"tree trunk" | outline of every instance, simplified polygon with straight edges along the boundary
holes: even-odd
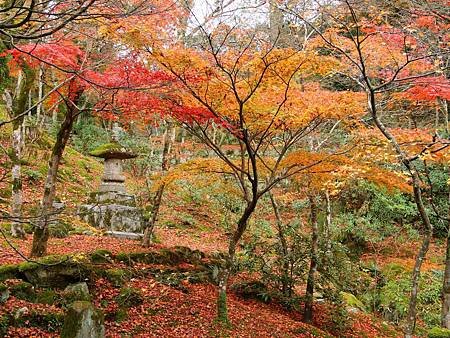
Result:
[[[309,196],[310,206],[311,235],[310,267],[308,274],[306,292],[304,312],[304,321],[308,323],[312,322],[313,316],[314,287],[315,285],[315,275],[317,270],[318,256],[318,230],[317,207],[315,196]]]
[[[145,247],[149,247],[153,239],[154,228],[158,218],[161,202],[165,186],[164,182],[158,188],[153,198],[152,205],[151,213],[151,217],[144,231],[142,246]],[[164,138],[164,142],[162,155],[161,170],[163,174],[169,170],[170,164],[170,154],[172,146],[175,140],[175,128],[171,122],[167,122],[167,129]]]
[[[21,126],[18,126],[18,128],[13,130],[12,139],[12,160],[13,164],[12,169],[12,185],[11,208],[12,223],[11,224],[11,233],[13,237],[21,238],[25,238],[25,232],[22,225],[20,221],[22,217],[22,208],[23,204],[22,187],[21,167],[22,149],[22,141],[23,135]]]
[[[230,275],[230,266],[233,264],[227,262],[225,267],[222,268],[219,274],[218,279],[218,287],[217,310],[217,319],[220,323],[225,324],[229,324],[227,305],[227,287],[228,279]]]
[[[429,248],[433,231],[433,227],[430,221],[423,202],[420,185],[420,179],[416,169],[412,167],[410,163],[409,164],[412,177],[414,196],[415,202],[425,227],[425,232],[423,236],[421,247],[416,257],[415,263],[411,279],[412,288],[411,289],[407,319],[407,324],[405,332],[405,338],[412,338],[415,330],[417,311],[416,307],[417,303],[417,298],[419,290],[420,274],[422,265]]]
[[[11,208],[11,215],[13,219],[11,226],[11,233],[13,237],[25,238],[25,232],[21,223],[23,202],[22,189],[21,163],[22,159],[22,154],[24,146],[24,139],[23,126],[24,117],[14,119],[13,126],[10,157],[12,162],[12,185]],[[23,65],[18,77],[16,89],[14,96],[8,108],[12,119],[26,112],[30,89],[32,86],[34,78],[34,72],[28,65]]]
[[[158,216],[161,202],[165,186],[165,184],[161,184],[157,190],[153,198],[152,205],[151,213],[151,217],[145,229],[143,239],[142,246],[145,247],[149,247],[151,244],[153,240],[153,234],[155,225],[157,221]]]
[[[218,279],[218,287],[217,310],[217,320],[223,324],[229,324],[227,305],[227,286],[230,275],[233,268],[236,249],[236,247],[247,227],[248,221],[255,210],[258,198],[254,196],[252,200],[248,204],[237,224],[237,227],[230,240],[228,252],[228,256],[226,259],[225,266],[220,269]]]
[[[285,236],[283,227],[283,223],[280,216],[278,204],[276,202],[272,193],[268,192],[269,196],[276,219],[278,235],[279,241],[280,239],[282,258],[281,276],[282,292],[283,296],[287,297],[291,297],[290,277],[289,270],[290,272],[289,257],[289,251],[287,242]]]
[[[444,106],[445,125],[445,129],[448,135],[450,132],[450,126],[449,119],[450,115],[449,106],[449,102],[448,100],[444,100],[443,106]]]
[[[442,301],[441,322],[441,326],[444,328],[450,329],[450,230],[447,236],[446,249],[445,270],[443,284],[443,288],[442,295],[443,299]]]
[[[49,217],[51,216],[53,209],[53,204],[56,188],[56,181],[59,167],[63,152],[71,134],[74,122],[78,114],[78,107],[76,106],[80,99],[83,92],[80,88],[73,96],[70,101],[66,101],[67,111],[64,120],[60,126],[52,152],[49,164],[46,181],[44,188],[44,192],[41,204],[41,216],[34,232],[31,253],[31,257],[39,257],[45,255],[47,250],[47,244],[49,236],[48,229]]]
[[[270,41],[273,46],[280,47],[287,47],[284,46],[286,38],[286,29],[284,28],[284,24],[283,11],[278,8],[278,2],[271,0],[269,3],[269,31]]]
[[[441,326],[444,328],[450,329],[450,191],[449,189],[448,202],[449,209],[448,212],[448,216],[449,220],[448,223],[446,247],[445,272],[444,275],[442,294],[442,301],[441,322]]]
[[[329,255],[331,254],[331,242],[332,244],[331,238],[332,218],[332,214],[330,197],[329,192],[327,189],[325,192],[326,216],[325,221],[325,226],[326,254]]]

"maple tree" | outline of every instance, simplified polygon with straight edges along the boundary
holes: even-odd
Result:
[[[367,11],[367,4],[354,5],[348,1],[342,1],[342,11],[336,16],[323,9],[337,27],[323,32],[315,28],[320,40],[327,46],[342,56],[342,66],[346,68],[346,75],[352,79],[368,94],[368,108],[375,126],[389,142],[395,151],[397,157],[407,170],[411,178],[417,208],[426,230],[423,239],[422,246],[418,254],[412,277],[412,287],[407,326],[405,332],[405,337],[411,337],[415,327],[417,292],[421,265],[428,249],[432,234],[433,228],[423,201],[420,174],[415,161],[419,158],[420,154],[435,146],[436,151],[444,149],[448,146],[446,141],[439,138],[424,146],[420,153],[411,156],[406,153],[397,137],[382,121],[380,115],[380,96],[389,91],[395,91],[400,86],[411,83],[410,96],[420,91],[420,81],[436,71],[433,66],[432,60],[435,55],[419,40],[407,31],[398,26],[383,25],[381,18]],[[418,96],[423,98],[435,95],[447,95],[445,90],[440,92],[436,87],[427,86],[427,90]],[[441,78],[444,82],[439,85],[446,88],[446,80]],[[424,82],[430,84],[434,81],[429,79]],[[443,143],[444,147],[437,146]]]
[[[204,35],[204,52],[192,49],[177,48],[165,49],[156,45],[146,51],[150,57],[164,67],[180,84],[180,102],[174,102],[168,111],[192,134],[199,138],[217,155],[219,162],[213,167],[210,161],[205,164],[195,162],[204,168],[233,176],[238,182],[246,207],[238,222],[230,240],[226,264],[219,278],[218,317],[227,322],[226,295],[227,281],[233,267],[236,248],[261,197],[280,181],[306,168],[315,165],[315,161],[293,162],[289,165],[284,165],[290,150],[300,143],[303,138],[329,119],[343,119],[352,120],[362,113],[360,99],[351,93],[328,92],[313,84],[301,84],[299,80],[311,77],[315,74],[325,74],[331,67],[330,58],[293,50],[279,50],[261,42],[257,36],[248,37],[248,33],[235,31],[226,27],[218,27],[217,32]],[[233,155],[227,154],[212,135],[213,126],[217,126],[233,137],[236,149]],[[329,104],[325,105],[313,99],[321,95]]]

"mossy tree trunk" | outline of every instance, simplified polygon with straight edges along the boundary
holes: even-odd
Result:
[[[34,71],[27,65],[23,63],[17,79],[17,84],[15,92],[13,96],[6,100],[10,118],[15,120],[12,123],[13,130],[11,140],[10,159],[12,163],[11,177],[12,177],[11,212],[12,221],[11,226],[11,233],[13,237],[21,238],[25,238],[25,231],[23,230],[22,215],[23,200],[22,187],[21,163],[24,146],[24,138],[23,125],[24,117],[23,115],[26,110],[29,99],[29,94],[35,77]],[[5,96],[10,95],[6,91]]]
[[[256,207],[258,199],[257,194],[254,194],[252,199],[247,205],[242,215],[237,224],[237,226],[229,242],[228,254],[226,258],[225,265],[220,269],[218,279],[217,315],[217,320],[223,324],[229,324],[227,304],[227,294],[228,280],[233,269],[236,250],[236,248],[241,238],[247,227],[248,222]]]
[[[73,125],[79,113],[78,105],[84,90],[79,89],[72,94],[70,99],[65,99],[67,111],[66,112],[65,117],[59,129],[49,162],[48,169],[41,206],[41,212],[40,219],[34,231],[32,247],[31,252],[31,256],[38,257],[45,255],[47,251],[47,244],[49,236],[48,228],[49,218],[51,217],[53,210],[53,205],[56,188],[56,181],[59,167],[64,150],[72,131]]]
[[[290,273],[289,252],[288,244],[285,236],[285,232],[278,205],[272,193],[273,192],[268,192],[269,196],[274,213],[276,220],[278,238],[280,242],[281,248],[281,280],[282,294],[286,297],[290,297],[292,292]]]
[[[444,276],[442,294],[442,299],[441,322],[441,326],[445,328],[450,329],[450,191],[449,189],[448,202],[449,209],[448,212],[447,232],[446,249],[445,269]]]
[[[332,231],[332,215],[331,202],[329,192],[327,189],[324,194],[325,200],[326,217],[325,219],[324,234],[325,240],[326,254],[329,255],[331,254],[332,245],[331,247],[332,241],[331,237]]]
[[[443,284],[442,295],[443,299],[442,300],[441,323],[441,326],[445,328],[450,329],[450,231],[447,236],[446,247],[446,251],[445,268]]]
[[[304,321],[308,323],[312,322],[313,316],[313,303],[314,299],[315,277],[317,271],[318,259],[318,211],[317,204],[315,196],[311,195],[309,196],[310,208],[311,236],[310,263],[309,272],[308,272],[306,292],[304,312]]]
[[[158,219],[160,207],[165,187],[163,182],[158,188],[153,198],[152,202],[151,215],[148,223],[145,228],[144,233],[142,245],[144,247],[149,247],[153,239],[154,228]],[[170,164],[170,155],[171,149],[175,139],[172,135],[174,133],[175,129],[172,122],[168,121],[167,126],[166,132],[164,138],[164,142],[162,155],[161,170],[163,174],[169,170]]]

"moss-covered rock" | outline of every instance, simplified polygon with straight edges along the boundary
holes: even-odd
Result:
[[[29,271],[35,269],[39,267],[39,264],[32,262],[25,262],[18,264],[18,272],[25,273],[23,272]]]
[[[350,293],[345,292],[341,292],[340,294],[344,303],[348,309],[363,311],[366,311],[364,304],[354,295]]]
[[[83,262],[79,260],[75,260],[68,256],[48,256],[41,259],[37,262],[23,262],[19,264],[11,265],[6,265],[0,266],[0,281],[4,281],[8,279],[21,279],[39,287],[51,287],[62,288],[70,284],[85,280],[90,278],[93,269],[89,266],[89,262]]]
[[[105,337],[104,320],[103,314],[89,302],[85,301],[75,301],[69,308],[64,320],[64,324],[61,333],[61,338],[101,338]]]
[[[139,289],[126,287],[128,288],[122,288],[119,295],[116,297],[116,301],[119,306],[127,308],[135,306],[142,304],[143,300],[143,298]]]
[[[117,142],[112,142],[101,145],[90,152],[89,155],[106,159],[111,158],[126,159],[133,158],[137,156]]]
[[[144,263],[151,264],[176,265],[182,263],[199,264],[200,262],[205,256],[203,253],[198,250],[193,250],[187,247],[178,246],[173,248],[167,249],[165,248],[158,251],[144,252],[120,253],[116,255],[116,259],[131,265],[134,262]]]
[[[19,270],[24,276],[26,280],[36,286],[45,287],[63,288],[70,284],[76,283],[82,281],[89,280],[92,274],[92,270],[87,263],[75,261],[70,258],[66,259],[63,257],[58,257],[60,264],[48,263],[53,265],[48,266],[32,263],[23,263],[19,266]]]
[[[5,265],[0,266],[0,281],[4,281],[8,279],[12,279],[16,278],[19,271],[18,265],[7,264]]]

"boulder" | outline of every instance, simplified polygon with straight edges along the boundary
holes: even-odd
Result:
[[[365,312],[366,310],[364,304],[354,295],[350,293],[345,292],[341,292],[342,299],[345,305],[348,312],[352,313]]]
[[[111,263],[114,256],[113,255],[109,250],[101,249],[97,249],[89,254],[90,258],[92,263]]]
[[[76,301],[71,304],[65,317],[63,327],[60,338],[103,338],[105,335],[104,321],[103,314],[88,301]]]
[[[141,233],[143,226],[143,213],[141,209],[134,206],[124,205],[118,203],[118,201],[112,201],[107,205],[105,200],[103,203],[81,205],[78,210],[79,216],[86,222],[98,229],[102,229],[107,231],[130,232]]]
[[[83,264],[75,262],[69,259],[65,261],[63,257],[58,257],[57,259],[61,260],[61,264],[49,265],[51,266],[40,265],[33,263],[29,263],[24,267],[20,267],[21,272],[25,277],[26,280],[35,286],[44,287],[48,287],[63,288],[70,284],[77,283],[91,278],[91,272],[87,266]],[[26,264],[24,262],[20,265]]]

